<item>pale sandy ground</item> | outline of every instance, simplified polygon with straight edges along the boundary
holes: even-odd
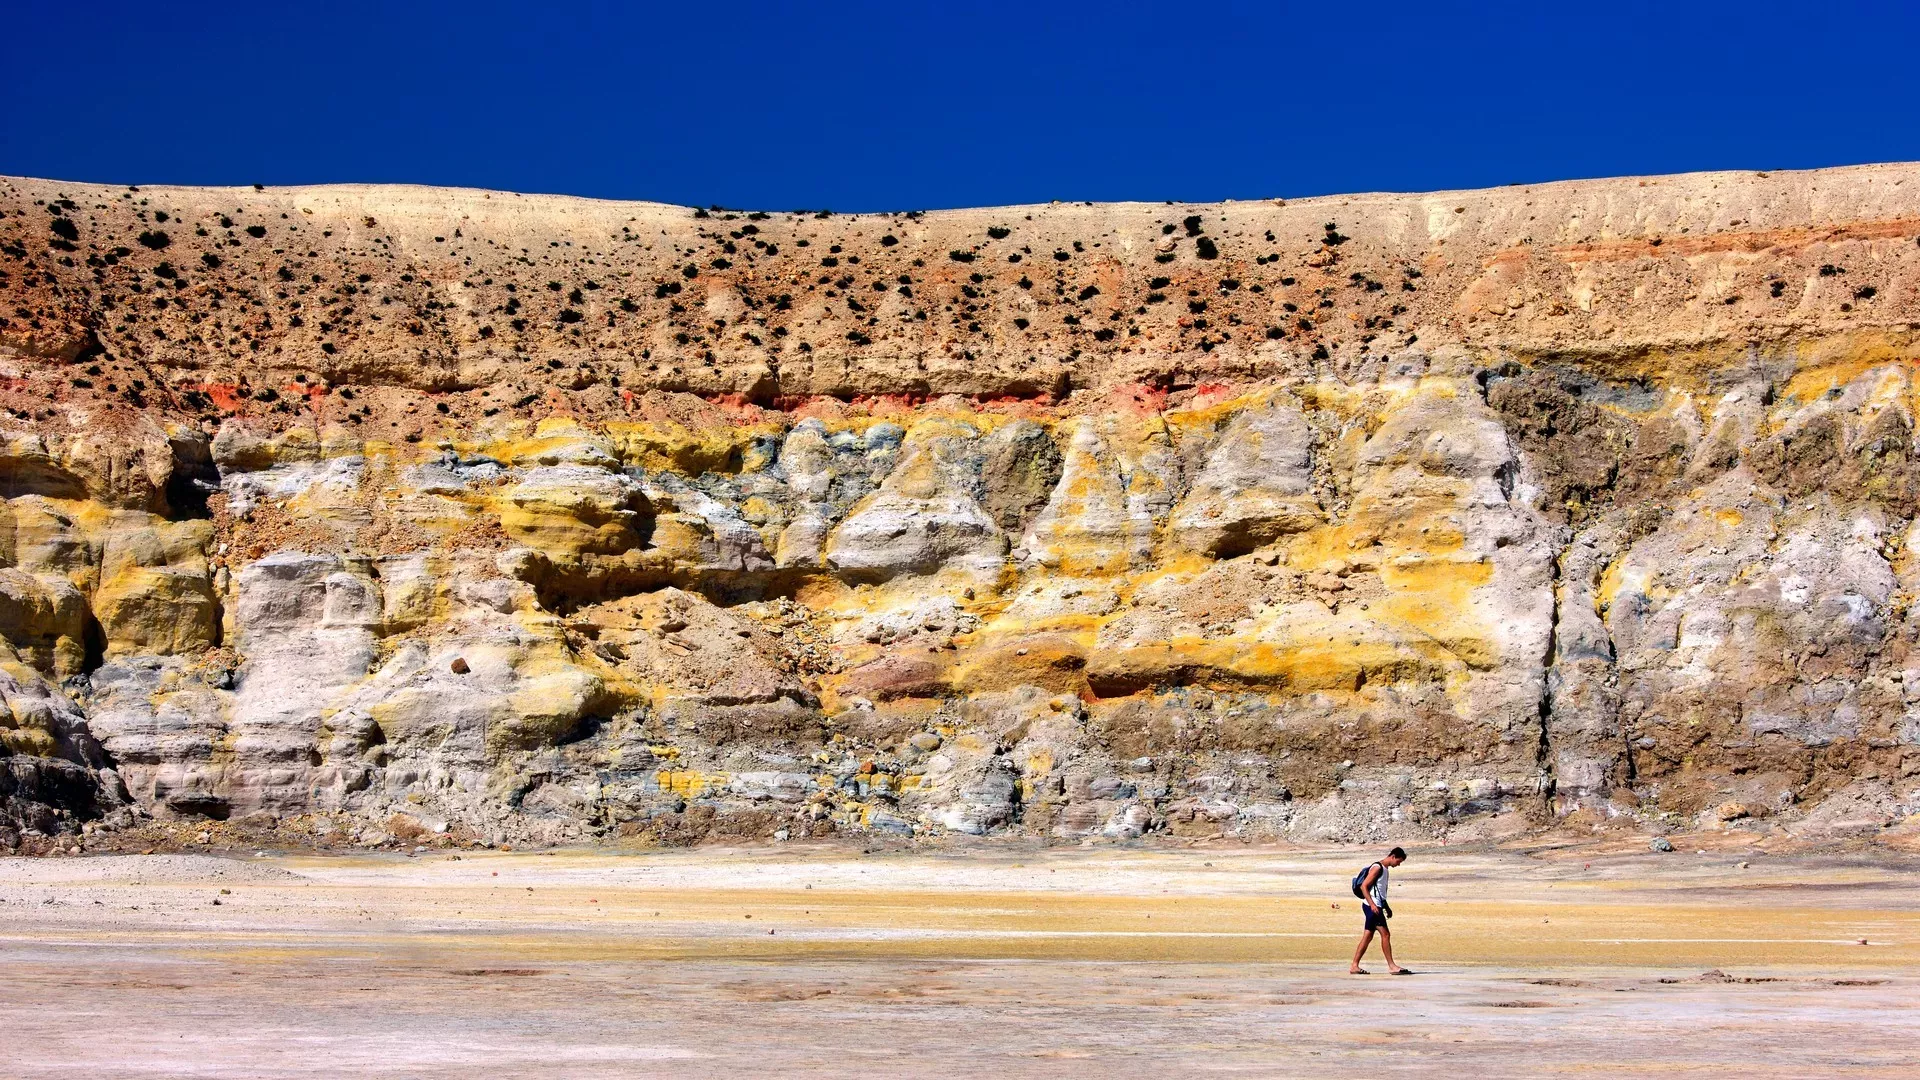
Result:
[[[1368,853],[1241,850],[1211,852],[980,850],[943,855],[784,849],[667,852],[307,857],[132,856],[0,861],[0,1077],[123,1077],[1157,1076],[1583,1075],[1913,1076],[1920,1016],[1920,862],[1888,853],[1819,857],[1740,852],[1606,855],[1425,851],[1395,876],[1397,954],[1417,978],[1343,975],[1359,913],[1346,882]]]

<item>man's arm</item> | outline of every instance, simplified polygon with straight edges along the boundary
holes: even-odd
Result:
[[[1370,865],[1363,880],[1361,889],[1364,907],[1373,908],[1372,889],[1382,869],[1378,863]]]

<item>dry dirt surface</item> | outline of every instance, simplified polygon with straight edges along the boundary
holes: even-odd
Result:
[[[1736,851],[1422,851],[1394,878],[1398,955],[1418,976],[1353,978],[1343,973],[1358,914],[1345,880],[1369,855],[1358,850],[1052,851],[998,846],[933,855],[793,847],[685,852],[213,857],[180,855],[0,860],[0,960],[9,990],[0,1072],[9,1077],[296,1077],[336,1077],[854,1075],[1140,1076],[1567,1075],[1908,1076],[1920,1020],[1920,884],[1913,859]]]

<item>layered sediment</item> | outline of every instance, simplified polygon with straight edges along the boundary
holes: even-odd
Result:
[[[1059,837],[1477,838],[1555,826],[1873,831],[1920,808],[1920,656],[1915,655],[1914,361],[1920,357],[1920,165],[1201,205],[1075,204],[904,214],[769,213],[416,188],[178,189],[0,181],[0,839],[159,819],[248,818],[369,841],[434,832],[485,837],[1018,833]]]

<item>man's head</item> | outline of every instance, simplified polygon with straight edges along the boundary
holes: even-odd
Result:
[[[1390,866],[1397,866],[1405,861],[1406,855],[1403,849],[1399,847],[1394,847],[1382,860],[1383,864]]]

